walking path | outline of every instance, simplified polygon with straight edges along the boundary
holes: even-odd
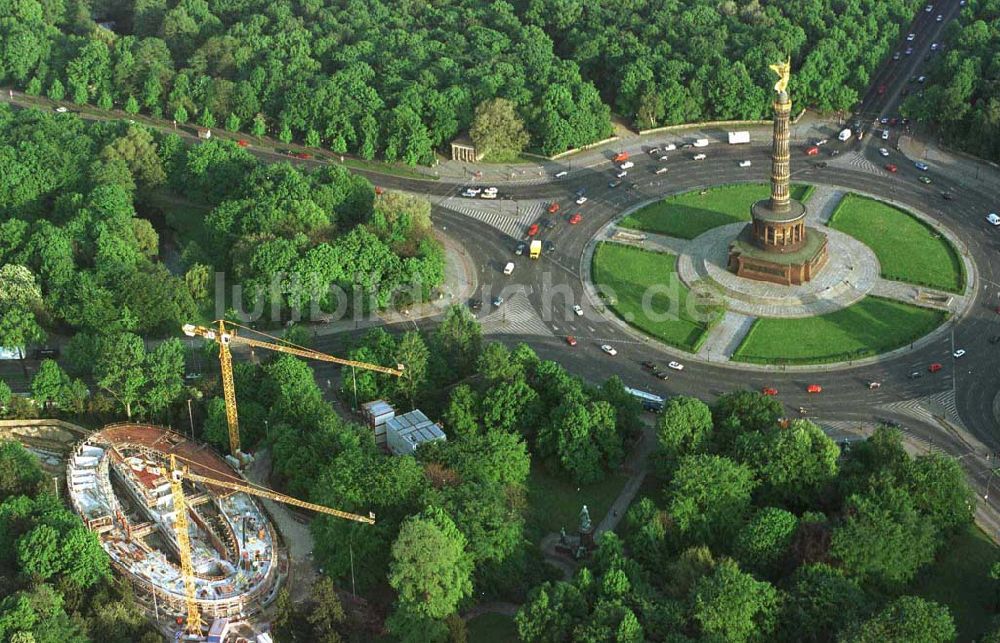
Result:
[[[727,310],[722,318],[709,332],[708,338],[704,341],[697,354],[699,358],[711,362],[714,354],[716,362],[727,362],[749,332],[756,318],[751,316]]]

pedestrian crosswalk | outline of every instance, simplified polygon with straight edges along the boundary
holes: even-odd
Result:
[[[964,425],[959,415],[953,391],[949,390],[931,395],[892,403],[880,406],[880,409],[897,413],[930,423],[937,423],[938,418],[942,418],[953,425],[965,429]]]
[[[484,334],[531,335],[542,336],[552,336],[552,332],[546,326],[529,300],[526,294],[522,291],[511,295],[499,308],[495,308],[488,314],[480,318],[480,323]]]
[[[863,153],[859,151],[854,151],[843,157],[846,163],[863,171],[881,176],[886,174],[885,170],[880,166],[865,157]]]
[[[501,202],[491,202],[487,205],[482,201],[455,197],[445,200],[441,205],[469,217],[480,221],[515,239],[523,238],[529,226],[536,221],[543,211],[544,205],[543,201]]]

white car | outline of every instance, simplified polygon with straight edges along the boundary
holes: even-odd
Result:
[[[484,189],[484,192],[489,193],[497,193],[498,189],[495,187],[488,187]]]
[[[479,194],[482,190],[481,188],[471,187],[467,187],[465,191],[465,194],[472,195],[474,196]]]
[[[630,161],[624,161],[624,162],[620,164],[619,169],[624,170],[630,169],[630,168],[634,167],[634,162]]]
[[[669,156],[665,154],[661,156],[660,156],[658,160],[662,162],[666,162],[669,158]]]
[[[565,176],[569,173],[568,172],[567,170],[562,170],[554,174],[554,178],[560,178]]]
[[[582,316],[583,315],[583,311],[582,307],[578,305],[574,305],[573,308],[574,313],[578,316]]]
[[[624,178],[629,173],[625,170],[621,170],[616,174],[616,178]]]
[[[659,147],[654,147],[647,151],[651,155],[655,155],[659,153],[660,151]]]
[[[750,160],[744,160],[739,162],[739,167],[744,168],[751,167],[752,164]]]
[[[828,139],[821,139],[815,143],[816,146],[820,146],[824,145],[828,143]]]
[[[966,351],[963,349],[958,349],[953,353],[953,357],[956,359],[960,358],[966,354]]]
[[[886,148],[883,147],[878,150],[880,155],[884,157],[888,157],[890,153],[889,152]]]
[[[668,170],[669,169],[665,167],[661,167],[655,171],[655,174],[662,174],[667,172]]]
[[[939,45],[937,42],[933,42],[930,47],[931,51],[937,51],[939,47]]]
[[[942,22],[943,20],[943,15],[938,13],[935,19],[936,22]]]
[[[606,344],[601,346],[601,350],[607,354],[613,356],[617,355],[616,349],[609,345]]]
[[[585,203],[588,199],[584,196],[580,196],[575,202],[577,205],[581,205]]]
[[[890,131],[887,129],[883,129],[882,132],[881,136],[882,140],[888,140],[890,135]]]
[[[55,108],[55,111],[59,113],[65,113],[69,110],[64,106],[60,106]]]
[[[675,144],[668,144],[663,147],[663,151],[673,151],[677,149]]]
[[[911,42],[915,40],[916,34],[914,33],[909,33],[907,36],[906,40],[909,42]]]
[[[703,160],[707,158],[705,154],[701,153],[702,154],[697,154],[693,156],[693,160],[700,161],[698,160]]]
[[[670,361],[668,364],[668,368],[675,370],[680,371],[684,369],[684,365],[678,362],[674,361]]]
[[[986,218],[987,222],[995,226],[1000,226],[1000,216],[996,213],[989,213]]]

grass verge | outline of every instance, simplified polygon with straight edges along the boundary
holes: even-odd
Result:
[[[598,245],[593,258],[593,280],[613,311],[626,322],[667,344],[695,353],[720,315],[718,310],[704,308],[680,280],[676,272],[677,256],[669,254],[653,252],[629,246],[606,242]]]
[[[955,249],[947,239],[929,225],[905,211],[881,202],[849,193],[840,202],[831,217],[828,225],[832,228],[848,234],[864,243],[874,251],[881,265],[881,276],[887,279],[926,286],[956,293],[963,292],[965,279],[963,264]]]
[[[467,623],[468,640],[480,643],[517,643],[519,640],[515,623],[513,618],[505,615],[493,613],[485,613],[471,619]]]
[[[592,521],[596,525],[601,521],[624,486],[627,478],[620,474],[609,474],[603,481],[587,485],[578,485],[565,479],[557,477],[546,471],[543,465],[533,463],[527,484],[528,488],[528,506],[527,525],[529,530],[539,537],[549,533],[558,533],[561,528],[565,528],[568,533],[574,533],[579,525],[579,515],[583,505],[587,505]]]
[[[705,190],[697,190],[669,197],[661,201],[648,205],[626,217],[619,223],[621,227],[686,239],[692,239],[713,228],[750,219],[750,207],[756,201],[770,197],[770,186],[766,184],[734,184],[715,187]],[[791,187],[791,198],[805,202],[811,196],[814,187],[794,183]]]
[[[992,565],[1000,559],[1000,550],[976,525],[971,525],[964,531],[959,533],[941,549],[937,560],[921,572],[908,592],[949,607],[958,630],[958,641],[980,640],[990,627],[994,613],[993,602],[996,596],[996,582],[988,577]]]
[[[803,318],[760,318],[755,321],[749,332],[731,358],[736,361],[766,364],[806,364],[847,361],[879,354],[913,342],[939,325],[947,318],[947,313],[874,296],[869,296],[851,306],[825,315]]]

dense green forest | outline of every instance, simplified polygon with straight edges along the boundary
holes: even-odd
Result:
[[[850,109],[920,3],[916,0],[790,0],[786,2],[674,0],[669,2],[557,0],[409,2],[296,0],[283,2],[167,0],[22,0],[0,3],[0,81],[33,94],[186,121],[325,145],[334,151],[415,163],[431,162],[434,151],[471,125],[476,108],[496,98],[510,99],[526,127],[531,148],[549,154],[603,138],[611,132],[611,111],[640,127],[710,119],[757,118],[766,113],[771,76],[766,65],[789,55],[796,71],[792,88],[796,102],[823,110]]]
[[[782,404],[757,392],[725,394],[711,407],[694,398],[672,397],[658,424],[660,488],[632,505],[619,532],[603,536],[591,565],[577,571],[572,580],[545,583],[533,591],[515,619],[523,641],[730,641],[949,642],[956,638],[955,624],[948,608],[908,592],[918,573],[972,521],[974,500],[958,462],[940,453],[910,458],[897,431],[884,428],[843,452],[817,426],[806,420],[781,421]],[[984,567],[982,578],[994,573]]]
[[[945,49],[935,60],[929,74],[929,85],[921,97],[911,96],[902,107],[903,114],[940,125],[945,144],[964,149],[978,156],[1000,162],[1000,0],[972,0],[962,9],[959,19],[949,24],[945,37]]]

